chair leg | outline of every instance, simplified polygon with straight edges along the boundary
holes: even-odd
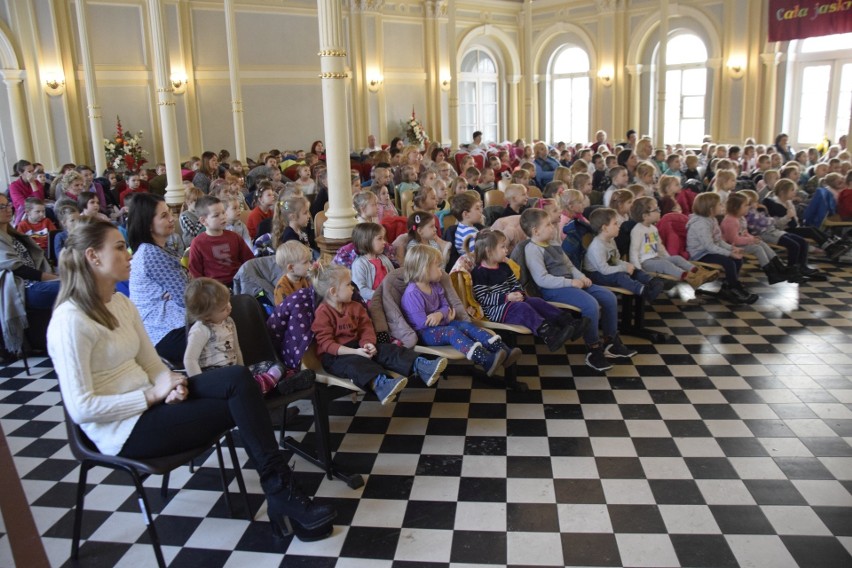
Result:
[[[246,509],[246,514],[249,521],[253,520],[252,512],[243,476],[241,470],[241,466],[239,462],[235,448],[231,431],[225,432],[225,438],[228,448],[237,483],[243,498]]]
[[[76,503],[73,530],[71,555],[71,559],[77,561],[79,554],[79,546],[81,535],[82,522],[85,494],[85,489],[88,471],[91,466],[86,462],[81,462],[79,479],[77,488]]]
[[[218,439],[215,444],[215,449],[219,465],[219,471],[223,489],[224,496],[229,510],[230,515],[233,519],[234,513],[233,506],[228,488],[228,484],[220,441]]]
[[[157,562],[159,568],[166,568],[166,566],[159,539],[151,512],[149,503],[141,479],[135,469],[127,468],[124,470],[127,471],[133,480],[139,498],[139,502],[152,544]]]
[[[166,472],[162,477],[161,492],[161,497],[164,503],[167,498],[170,475],[170,472]]]

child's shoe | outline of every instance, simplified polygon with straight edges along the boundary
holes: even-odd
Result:
[[[598,371],[606,371],[612,368],[612,364],[608,362],[603,348],[600,342],[599,342],[593,346],[590,346],[585,361],[586,365]]]
[[[503,362],[503,367],[509,367],[516,363],[518,359],[522,356],[522,351],[518,348],[510,348],[502,339],[499,335],[493,335],[485,345],[484,344],[485,349],[491,352],[504,351],[506,356]]]
[[[809,267],[806,263],[800,266],[799,270],[802,275],[807,277],[810,281],[819,282],[827,282],[829,278],[825,274],[819,271],[818,269]]]
[[[296,373],[289,377],[282,379],[278,382],[276,387],[279,393],[283,395],[287,395],[300,390],[304,390],[309,388],[314,384],[316,375],[314,371],[310,369],[305,369]]]
[[[653,302],[658,297],[665,287],[665,284],[663,280],[655,277],[650,280],[649,283],[644,286],[642,293],[644,299],[649,302]]]
[[[572,328],[559,328],[550,322],[544,321],[535,331],[535,335],[541,338],[551,352],[555,352],[562,348],[573,330]]]
[[[467,358],[484,369],[489,377],[493,376],[496,371],[506,361],[506,351],[499,349],[493,353],[486,350],[478,341],[467,354]]]
[[[589,318],[584,316],[576,317],[569,311],[561,311],[561,315],[556,320],[557,325],[560,327],[564,327],[571,326],[574,330],[569,339],[570,341],[574,341],[583,336],[589,325]]]
[[[397,393],[403,389],[407,384],[408,380],[404,377],[394,379],[380,374],[374,381],[373,386],[373,390],[383,405],[393,401]]]
[[[447,358],[428,359],[424,357],[419,357],[415,360],[414,367],[414,373],[419,378],[429,387],[433,386],[447,366]]]
[[[760,297],[756,294],[752,293],[748,290],[745,287],[741,282],[737,282],[733,287],[734,291],[741,299],[742,303],[749,304],[749,305],[755,303]]]
[[[707,270],[701,267],[697,267],[686,273],[685,282],[695,289],[699,288],[704,284],[711,282],[717,279],[719,275],[719,272],[715,270]]]
[[[623,344],[618,335],[615,335],[606,345],[604,352],[607,357],[612,358],[630,358],[638,353],[635,349],[629,348]]]

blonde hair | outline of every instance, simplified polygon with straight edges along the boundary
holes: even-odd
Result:
[[[275,255],[275,261],[278,266],[286,271],[288,264],[295,264],[302,261],[309,260],[312,256],[311,250],[305,245],[299,241],[295,240],[291,240],[281,244],[277,247]]]
[[[745,195],[747,197],[750,204],[755,204],[759,202],[759,194],[753,190],[748,189],[744,190],[740,190],[738,193]]]
[[[776,184],[773,189],[774,195],[779,197],[783,194],[789,191],[794,191],[797,189],[795,184],[792,180],[786,179],[778,180]]]
[[[721,198],[718,193],[709,192],[705,192],[697,195],[693,204],[693,213],[703,217],[711,217],[714,213],[715,209],[721,201]]]
[[[574,175],[572,187],[576,190],[580,190],[586,183],[592,181],[592,176],[585,172],[581,172]]]
[[[525,195],[527,192],[526,188],[523,184],[512,183],[507,186],[504,193],[506,200],[508,200],[518,195]]]
[[[376,194],[371,191],[363,191],[353,196],[353,207],[356,211],[357,215],[360,216],[363,208],[370,202],[374,200],[378,204],[378,198]]]
[[[71,170],[65,174],[62,178],[62,186],[67,187],[76,181],[81,180],[79,181],[84,181],[83,175],[75,170]]]
[[[192,280],[186,286],[184,297],[187,329],[197,322],[206,322],[216,310],[220,309],[224,304],[230,300],[230,293],[226,286],[213,278],[200,277]]]
[[[716,171],[714,191],[717,191],[721,189],[720,184],[724,182],[736,181],[736,171],[725,169]]]
[[[614,191],[610,199],[610,203],[609,207],[611,208],[620,214],[621,206],[633,200],[634,198],[634,193],[627,189],[621,189]]]
[[[277,201],[273,217],[272,226],[272,245],[276,250],[283,233],[293,220],[304,211],[309,208],[309,203],[306,198],[299,196],[293,196]]]
[[[327,265],[317,264],[309,270],[309,277],[315,291],[320,297],[324,298],[331,288],[338,286],[342,283],[348,282],[351,278],[349,269],[342,265],[332,264]]]
[[[436,249],[428,245],[421,245],[419,244],[414,246],[406,252],[403,266],[404,274],[404,278],[406,282],[424,282],[428,275],[429,267],[434,264],[442,267],[442,257],[440,252]]]
[[[573,175],[570,169],[564,166],[559,166],[554,170],[554,175],[552,179],[555,181],[561,181],[570,186],[573,180]]]
[[[662,196],[669,196],[669,192],[668,190],[670,186],[676,183],[679,183],[679,179],[675,176],[666,175],[662,175],[659,180],[658,185],[659,191]]]
[[[116,329],[120,323],[107,307],[101,298],[95,276],[86,257],[86,250],[91,248],[97,250],[104,246],[109,231],[118,231],[115,226],[106,221],[92,220],[86,223],[79,223],[69,234],[59,258],[59,270],[61,282],[55,305],[57,307],[66,301],[73,301],[80,310],[93,320],[110,330]]]
[[[559,204],[563,210],[567,210],[572,204],[577,203],[584,203],[584,197],[581,191],[574,189],[570,189],[563,192],[559,197]]]
[[[648,174],[652,174],[656,172],[656,168],[652,163],[645,161],[641,161],[638,165],[636,169],[636,176],[642,177]]]

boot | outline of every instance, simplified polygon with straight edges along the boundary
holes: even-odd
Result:
[[[687,272],[685,280],[689,285],[696,289],[709,282],[715,281],[718,277],[718,271],[712,270],[706,270],[701,267],[697,267],[693,271]]]
[[[503,349],[499,349],[495,352],[491,352],[485,349],[480,342],[476,342],[467,355],[467,358],[484,369],[487,376],[492,377],[498,368],[506,361],[506,353]]]
[[[774,257],[770,262],[763,266],[761,268],[767,276],[769,284],[773,285],[780,282],[784,282],[788,279],[784,269],[779,269],[777,263],[773,263],[778,257]]]
[[[743,303],[748,304],[752,304],[756,302],[760,297],[756,294],[752,293],[748,290],[745,287],[741,282],[737,282],[734,286],[736,292],[742,299]]]
[[[332,533],[333,526],[332,522],[338,513],[331,506],[318,504],[304,494],[294,481],[292,472],[284,459],[283,455],[279,453],[277,457],[272,459],[261,475],[260,481],[268,502],[268,514],[274,535],[278,538],[284,538],[294,533],[301,540],[306,542],[323,539]]]
[[[642,293],[643,298],[649,303],[654,301],[664,289],[664,283],[662,279],[654,277],[650,280],[648,284],[644,286]]]
[[[737,304],[744,303],[744,299],[742,295],[738,293],[736,289],[731,286],[726,282],[722,284],[722,285],[717,296],[721,299],[729,302]]]
[[[823,273],[817,269],[809,267],[806,261],[799,266],[799,270],[802,275],[806,276],[810,280],[816,282],[824,282],[828,281],[828,277]]]
[[[541,338],[551,352],[555,352],[562,348],[568,340],[575,329],[567,326],[560,328],[555,325],[557,324],[544,321],[535,332],[535,335]]]
[[[589,325],[589,319],[583,316],[579,317],[575,317],[570,311],[560,311],[560,315],[555,322],[558,327],[563,327],[572,326],[574,330],[569,340],[574,341],[582,337]]]
[[[801,274],[798,266],[785,264],[777,255],[771,259],[770,263],[780,272],[787,276],[787,282],[794,283],[799,283],[807,281],[809,279]]]
[[[509,367],[517,362],[523,352],[518,348],[511,348],[504,342],[500,336],[494,334],[484,346],[487,351],[494,353],[501,351],[505,352],[506,357],[503,363],[503,367]]]

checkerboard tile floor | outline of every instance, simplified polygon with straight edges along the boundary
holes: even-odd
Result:
[[[357,404],[343,398],[332,404],[332,440],[339,464],[364,475],[366,485],[355,491],[295,458],[299,480],[321,500],[334,503],[339,512],[333,536],[317,543],[272,540],[256,473],[245,470],[255,522],[228,517],[213,457],[192,476],[185,467],[173,474],[168,499],[160,500],[157,478],[147,481],[166,557],[172,566],[310,566],[314,567],[499,566],[740,566],[850,568],[852,558],[852,269],[834,269],[831,283],[769,286],[745,278],[763,298],[753,306],[731,307],[709,299],[660,301],[648,314],[648,325],[672,332],[672,342],[654,345],[627,337],[640,354],[604,375],[584,367],[582,348],[573,345],[557,355],[522,337],[519,378],[530,386],[529,392],[508,392],[471,378],[468,366],[453,366],[434,389],[411,385],[392,406],[382,407],[371,394]],[[26,378],[19,363],[0,369],[0,420],[51,564],[67,564],[77,466],[66,445],[59,392],[49,360],[34,360],[34,378]],[[90,474],[81,553],[83,566],[150,566],[155,561],[132,490],[123,475],[97,468]],[[294,426],[298,437],[312,438],[307,406]],[[9,544],[0,523],[0,566],[12,566]]]

